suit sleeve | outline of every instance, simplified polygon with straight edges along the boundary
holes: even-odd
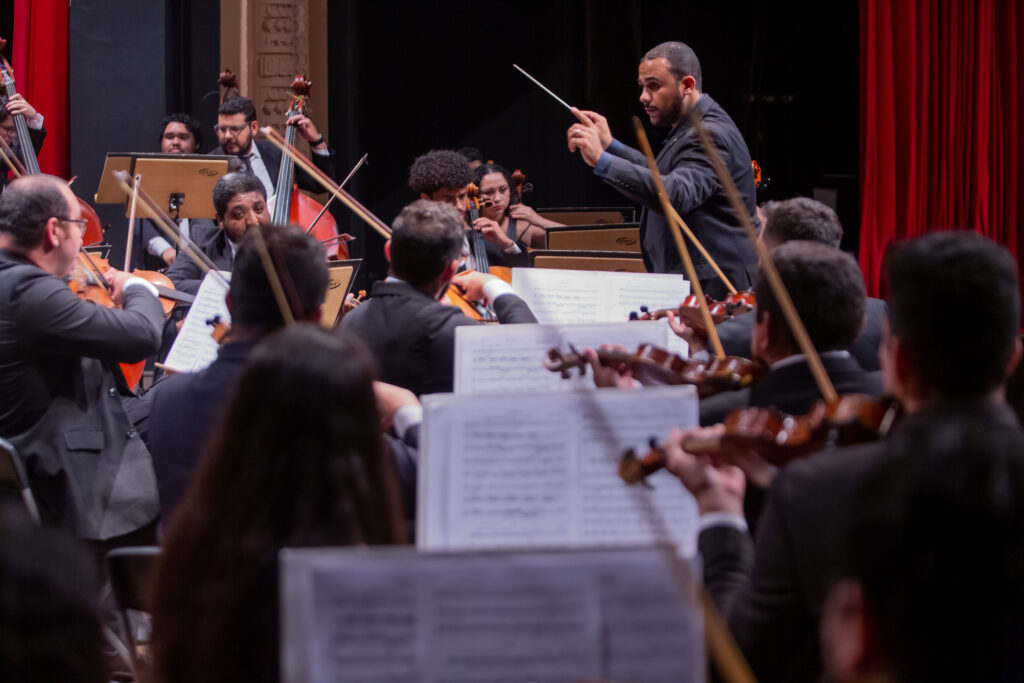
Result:
[[[197,294],[204,275],[198,265],[186,254],[180,254],[168,268],[166,274],[176,290],[191,294]]]
[[[48,276],[27,280],[20,292],[16,292],[14,302],[20,344],[36,351],[90,357],[112,362],[137,362],[159,351],[164,316],[158,299],[141,287],[132,287],[125,291],[124,309],[108,308],[80,299],[60,280]]]
[[[496,298],[493,304],[493,307],[500,323],[505,324],[528,323],[534,323],[538,322],[536,318],[526,303],[518,295],[512,294],[505,294]]]

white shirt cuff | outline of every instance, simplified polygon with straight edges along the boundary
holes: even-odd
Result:
[[[749,528],[747,522],[743,516],[726,512],[710,512],[700,516],[699,520],[698,531],[702,532],[708,529],[716,527],[730,527],[742,532],[748,532]]]
[[[329,149],[327,149],[319,150],[314,148],[310,150],[313,152],[311,153],[321,156],[330,156],[330,152]]]
[[[37,130],[42,128],[44,119],[43,115],[37,112],[36,117],[32,119],[26,119],[26,123],[28,128],[37,129]]]
[[[155,297],[159,297],[158,291],[154,285],[142,278],[138,277],[131,277],[124,283],[122,291],[126,293],[128,289],[133,286],[141,286],[145,288]]]
[[[158,236],[151,238],[147,244],[147,251],[154,256],[160,257],[165,250],[169,249],[173,249],[173,247],[165,238]]]
[[[517,254],[521,253],[521,250],[517,243],[513,242],[512,246],[508,248],[503,250],[505,254],[511,254],[509,255]]]
[[[404,438],[409,429],[423,422],[423,407],[419,404],[409,404],[401,407],[396,411],[393,421],[394,430],[400,438]]]
[[[484,284],[483,291],[488,303],[493,303],[499,297],[506,294],[513,294],[514,292],[509,284],[502,280],[495,277]]]

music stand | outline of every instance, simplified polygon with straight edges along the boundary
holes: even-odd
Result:
[[[129,171],[131,176],[141,175],[143,188],[150,197],[174,219],[183,218],[193,219],[202,218],[212,219],[216,215],[211,194],[217,181],[229,171],[229,164],[235,157],[224,155],[192,155],[149,153],[132,153]],[[137,217],[157,219],[142,202],[137,207]],[[126,216],[129,216],[129,204],[126,200]]]
[[[94,195],[94,203],[99,204],[116,204],[125,202],[125,194],[113,174],[117,171],[129,171],[131,164],[131,153],[119,152],[117,153],[108,153],[101,174],[97,191]]]

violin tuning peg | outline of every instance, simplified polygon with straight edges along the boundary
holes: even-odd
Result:
[[[640,311],[643,313],[648,313],[649,311],[649,307],[645,305],[641,305],[640,307]]]
[[[634,321],[638,320],[639,318],[639,314],[635,311],[631,311],[629,314],[629,320]]]
[[[658,443],[658,439],[655,437],[650,437],[648,440],[648,444],[651,450],[652,449],[658,448],[659,444]]]

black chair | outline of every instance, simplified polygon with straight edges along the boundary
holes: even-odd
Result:
[[[37,503],[31,490],[25,470],[15,447],[5,439],[0,438],[0,485],[18,493],[22,500],[28,514],[35,523],[40,523],[40,517]]]
[[[121,547],[107,553],[108,570],[113,591],[120,615],[130,657],[130,663],[136,681],[149,679],[146,675],[151,668],[148,655],[148,615],[150,611],[145,599],[145,587],[162,550],[158,546]],[[147,629],[146,637],[140,637],[140,629]]]

